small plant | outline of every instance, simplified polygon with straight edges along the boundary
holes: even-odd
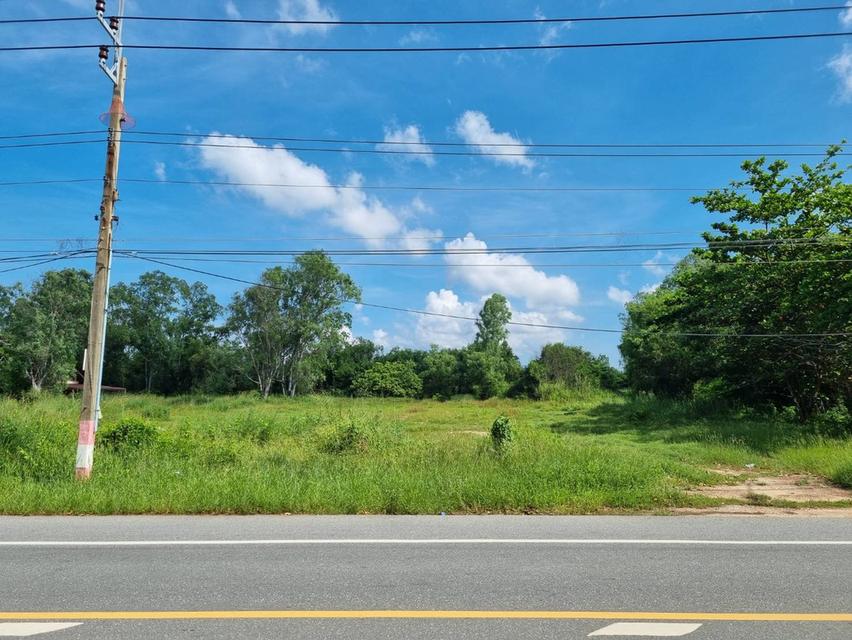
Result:
[[[510,420],[506,415],[501,415],[496,418],[491,427],[490,431],[490,435],[493,447],[498,452],[502,452],[510,444],[513,439],[513,428]]]
[[[335,426],[323,439],[319,447],[324,453],[335,454],[341,454],[356,451],[366,451],[369,447],[368,435],[365,429],[355,422],[350,420]]]
[[[155,444],[159,438],[159,433],[156,427],[139,418],[126,418],[116,424],[107,426],[98,434],[100,442],[108,448],[120,453],[128,453],[147,448]]]
[[[847,488],[852,489],[852,463],[847,463],[835,471],[831,476],[831,481],[840,486]]]

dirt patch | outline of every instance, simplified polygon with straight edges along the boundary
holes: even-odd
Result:
[[[765,516],[813,517],[837,517],[852,518],[852,508],[812,508],[808,507],[798,508],[772,507],[744,504],[734,504],[715,507],[699,508],[676,508],[671,512],[681,515],[691,515],[740,516],[744,515]]]
[[[700,487],[690,490],[692,494],[724,499],[735,499],[753,502],[760,497],[791,502],[829,502],[852,501],[852,491],[829,484],[821,478],[804,474],[796,474],[777,476],[766,476],[730,469],[712,469],[711,471],[727,477],[745,476],[740,482]]]

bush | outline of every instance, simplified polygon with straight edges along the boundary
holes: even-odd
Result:
[[[321,452],[332,454],[340,454],[352,452],[365,451],[369,448],[369,442],[368,435],[365,429],[354,421],[349,420],[332,428],[325,432],[319,434],[320,440],[319,448]]]
[[[830,478],[833,483],[846,488],[852,489],[852,463],[847,463],[835,471]]]
[[[410,361],[400,361],[398,362],[376,362],[367,370],[357,376],[353,384],[356,395],[363,396],[398,397],[418,397],[422,391],[422,381],[416,373],[414,367],[414,363]]]
[[[139,418],[126,418],[116,424],[105,426],[98,435],[98,438],[103,445],[119,453],[129,453],[153,446],[159,440],[159,433],[156,427]]]
[[[510,419],[506,416],[498,416],[493,423],[490,430],[490,435],[493,447],[496,451],[501,452],[510,444],[513,439],[513,429]]]

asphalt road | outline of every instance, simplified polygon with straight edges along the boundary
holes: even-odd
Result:
[[[11,625],[78,624],[37,636],[50,639],[97,638],[475,638],[586,638],[590,633],[658,634],[678,632],[692,639],[852,639],[852,518],[690,517],[266,517],[174,517],[0,518],[0,636],[46,629]]]

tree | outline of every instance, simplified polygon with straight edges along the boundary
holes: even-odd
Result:
[[[523,370],[508,342],[508,330],[507,326],[511,319],[511,311],[507,300],[503,295],[495,293],[486,300],[476,322],[477,332],[474,340],[463,357],[465,377],[469,390],[481,398],[504,395],[521,376]]]
[[[836,335],[852,332],[852,272],[845,261],[850,258],[852,223],[852,185],[843,182],[844,172],[833,160],[841,148],[832,146],[823,160],[813,167],[803,165],[799,174],[787,175],[788,164],[780,159],[767,165],[764,158],[743,163],[744,178],[692,200],[713,213],[725,214],[729,219],[711,224],[713,231],[703,234],[709,245],[682,262],[655,293],[645,294],[628,304],[621,350],[626,362],[626,373],[633,387],[686,396],[698,384],[705,390],[712,381],[712,388],[738,402],[794,405],[802,421],[841,403],[852,403],[852,340]],[[724,334],[720,337],[672,335],[685,333]],[[750,334],[768,334],[775,337],[743,337]]]
[[[369,368],[377,357],[381,354],[382,348],[369,340],[360,337],[351,342],[343,342],[329,354],[328,365],[325,375],[324,388],[333,391],[343,393],[353,393],[353,380],[361,373]]]
[[[108,331],[108,355],[105,379],[122,380],[127,386],[165,393],[184,392],[190,391],[205,372],[198,368],[198,356],[215,342],[213,322],[222,309],[203,283],[190,283],[157,270],[140,275],[137,281],[127,284],[121,283],[113,287],[110,297],[110,325]]]
[[[561,389],[590,389],[601,388],[616,389],[621,375],[611,367],[606,356],[595,356],[580,347],[570,346],[560,343],[544,345],[538,358],[530,362],[528,371],[534,386],[533,392],[540,398],[549,386],[555,386]]]
[[[494,353],[511,352],[508,342],[508,332],[507,325],[512,316],[507,299],[503,295],[495,293],[486,300],[476,322],[477,332],[473,344],[473,348],[478,351],[489,351]]]
[[[356,395],[365,396],[396,397],[418,397],[422,390],[422,382],[414,369],[413,363],[409,361],[400,362],[375,362],[370,368],[358,375],[353,384]]]
[[[461,372],[461,351],[454,349],[442,349],[436,345],[432,345],[429,352],[424,357],[424,367],[421,375],[423,382],[423,390],[424,396],[431,398],[435,397],[446,400],[459,392]]]
[[[266,270],[261,277],[261,283],[235,295],[230,307],[230,316],[227,323],[229,335],[243,349],[249,364],[251,378],[265,399],[279,382],[287,394],[293,396],[300,387],[309,388],[318,381],[324,368],[324,360],[333,347],[343,341],[342,328],[351,326],[351,316],[341,309],[343,302],[360,300],[360,290],[348,275],[343,272],[320,251],[297,256],[296,266],[285,270],[279,267]]]
[[[46,272],[26,291],[19,288],[8,289],[2,294],[4,311],[0,311],[4,331],[5,355],[13,375],[22,375],[36,393],[46,387],[55,386],[73,376],[77,365],[81,362],[87,334],[91,295],[91,275],[84,270],[66,269]]]

